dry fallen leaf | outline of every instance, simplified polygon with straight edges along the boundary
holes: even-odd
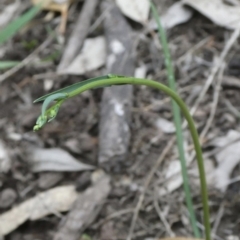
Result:
[[[74,186],[60,186],[62,187],[57,187],[41,193],[32,198],[27,200],[19,205],[8,211],[0,215],[0,236],[4,236],[12,231],[27,220],[36,220],[50,214],[56,214],[56,215],[60,212],[68,211],[77,197],[77,193],[75,190]]]
[[[208,186],[212,186],[213,180],[213,179],[212,175],[215,170],[215,167],[213,161],[210,159],[204,158],[205,171],[205,175]],[[190,178],[191,184],[194,184],[192,185],[196,186],[200,187],[199,170],[198,169],[197,162],[195,161],[192,168],[188,171]]]
[[[188,8],[181,2],[175,2],[167,11],[167,12],[162,15],[160,19],[162,24],[163,28],[168,29],[172,28],[175,26],[186,22],[192,17],[193,13],[192,9]],[[151,29],[157,29],[157,24],[155,19],[152,19],[149,23],[150,30]]]
[[[143,64],[141,65],[137,68],[135,69],[134,76],[136,78],[145,78],[147,73],[147,66]]]
[[[81,162],[77,160],[66,151],[62,149],[58,148],[48,148],[50,149],[36,148],[32,147],[28,149],[27,153],[27,157],[29,161],[29,162],[32,166],[32,171],[36,172],[47,171],[79,171],[90,170],[94,168],[94,166],[82,163]]]
[[[183,181],[181,173],[181,169],[180,160],[173,160],[168,167],[165,172],[165,179],[167,180],[164,184],[164,186],[160,187],[158,191],[158,195],[160,196],[164,196],[174,191],[180,187],[182,185]]]
[[[9,154],[7,149],[4,143],[0,140],[0,172],[4,172],[5,173],[9,171],[11,166],[11,162]]]
[[[100,67],[105,64],[106,60],[106,43],[104,37],[100,36],[100,37],[86,39],[83,46],[82,50],[80,53],[73,61],[68,68],[62,71],[61,70],[61,74],[72,74],[79,75],[96,69]]]
[[[226,240],[240,240],[240,238],[238,236],[234,235],[230,235],[228,236],[227,236]]]
[[[230,181],[231,174],[234,169],[238,164],[240,161],[240,133],[234,130],[230,130],[227,134],[226,136],[220,137],[214,140],[213,144],[218,147],[219,147],[223,148],[219,152],[215,154],[216,159],[218,163],[217,167],[213,173],[213,179],[212,183],[215,187],[223,192],[225,192]]]
[[[54,84],[54,81],[50,79],[45,79],[44,82],[44,90],[47,92],[51,90]]]
[[[149,2],[148,0],[140,0],[142,1],[136,0],[130,0],[132,1],[126,0],[116,0],[116,2],[122,13],[133,20],[137,22],[144,23],[147,21],[150,7]]]
[[[64,33],[66,28],[67,19],[68,15],[68,9],[71,4],[74,0],[32,0],[32,2],[34,5],[41,4],[42,9],[58,12],[62,13],[61,14],[61,19],[60,28],[59,26],[60,33]]]
[[[172,160],[164,171],[164,179],[167,180],[163,183],[165,184],[159,188],[158,193],[159,196],[163,196],[167,194],[172,192],[178,188],[182,185],[183,181],[181,173],[181,166],[179,158],[174,160]],[[185,141],[184,145],[186,161],[187,166],[188,165],[190,161],[190,157],[187,150],[188,146],[186,142]]]
[[[212,1],[206,0],[183,0],[182,2],[195,9],[208,18],[216,24],[223,27],[230,29],[234,29],[239,27],[240,25],[240,6],[231,6],[225,3],[221,0],[210,0]]]
[[[175,131],[175,127],[173,123],[174,122],[171,122],[163,118],[158,118],[155,123],[156,127],[162,131],[162,132],[167,133],[174,133]]]
[[[212,187],[218,189],[223,192],[225,192],[228,186],[231,181],[231,174],[235,167],[239,164],[240,160],[240,133],[234,130],[230,130],[226,136],[221,137],[214,139],[211,145],[219,147],[219,151],[215,155],[218,164],[216,168],[211,159],[205,159],[205,171],[208,184]],[[158,191],[159,196],[162,196],[172,192],[182,185],[183,180],[180,174],[181,167],[179,160],[173,160],[168,166],[164,172],[166,181],[163,186],[160,187]],[[193,164],[195,165],[189,170],[189,172],[193,178],[192,183],[199,187],[199,175],[198,171],[197,164]],[[187,165],[190,158],[186,153]]]

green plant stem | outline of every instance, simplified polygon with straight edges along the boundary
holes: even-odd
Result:
[[[182,131],[180,110],[177,104],[172,100],[173,117],[176,129],[177,143],[182,172],[183,184],[185,195],[187,207],[188,209],[193,232],[196,238],[200,238],[200,234],[199,230],[197,226],[197,222],[195,213],[192,200],[190,189],[188,176],[187,171],[186,161],[183,144],[183,133]],[[154,4],[151,1],[151,9],[156,22],[157,23],[159,36],[163,49],[165,60],[165,64],[167,69],[168,77],[168,82],[169,86],[172,90],[176,92],[175,79],[174,72],[167,40],[165,32],[161,24],[158,13]]]
[[[211,230],[209,218],[209,214],[208,197],[206,180],[205,175],[204,164],[201,147],[198,138],[198,134],[193,121],[192,117],[189,112],[188,109],[182,99],[172,90],[166,86],[155,81],[143,79],[134,78],[130,77],[124,78],[115,78],[105,79],[88,83],[85,85],[69,93],[68,98],[72,97],[92,88],[96,88],[104,86],[119,84],[145,85],[159,90],[164,92],[168,95],[177,103],[185,117],[188,123],[195,149],[199,172],[201,187],[201,192],[203,208],[204,216],[205,236],[206,240],[211,240]]]

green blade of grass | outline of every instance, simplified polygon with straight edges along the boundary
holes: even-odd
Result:
[[[17,31],[25,25],[38,13],[41,8],[40,9],[40,5],[37,5],[33,7],[21,16],[14,20],[4,28],[0,31],[0,46],[17,33]]]
[[[21,62],[19,61],[0,61],[0,70],[4,70],[10,68],[11,68],[19,64]]]
[[[181,119],[180,110],[177,104],[172,100],[172,104],[173,116],[176,129],[177,142],[179,155],[180,160],[181,164],[183,183],[186,201],[187,206],[193,231],[194,234],[196,238],[200,238],[200,234],[199,230],[197,226],[196,216],[195,214],[190,191],[188,175],[187,174],[187,170],[185,157],[183,143],[183,136],[181,124]],[[154,18],[157,23],[159,36],[163,49],[165,60],[165,64],[167,69],[168,77],[168,82],[169,86],[172,90],[176,92],[175,79],[174,72],[172,64],[170,52],[168,46],[166,35],[164,30],[160,22],[159,16],[155,6],[151,1],[151,8]]]
[[[4,70],[14,67],[19,64],[21,63],[21,61],[7,60],[9,61],[0,60],[0,70]],[[58,51],[54,52],[53,54],[51,54],[45,58],[40,61],[41,62],[47,62],[53,60],[54,60],[54,59],[57,55],[59,52]]]

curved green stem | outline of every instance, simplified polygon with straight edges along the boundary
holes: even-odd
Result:
[[[109,74],[99,78],[95,78],[84,81],[78,84],[75,84],[46,95],[34,101],[44,101],[42,108],[42,113],[37,120],[34,130],[36,131],[43,127],[46,123],[56,117],[59,108],[63,102],[69,98],[73,97],[85,91],[92,89],[114,85],[122,85],[126,84],[139,85],[143,85],[158,89],[164,92],[172,98],[178,105],[182,111],[187,121],[190,130],[194,145],[196,153],[201,186],[201,191],[203,210],[204,216],[205,236],[206,240],[211,240],[211,230],[209,218],[209,211],[208,200],[207,187],[205,175],[204,164],[201,148],[198,138],[198,134],[194,124],[194,122],[185,104],[181,98],[172,90],[168,87],[155,81],[151,80],[142,79],[131,77],[120,76]],[[53,100],[57,102],[48,109],[46,109],[49,104]]]
[[[145,85],[150,87],[155,88],[164,92],[168,95],[177,103],[185,117],[187,121],[190,130],[194,145],[196,153],[197,160],[199,172],[201,187],[201,192],[203,208],[204,216],[205,236],[206,240],[211,240],[211,230],[209,218],[210,217],[209,213],[208,198],[207,186],[206,182],[203,157],[202,156],[202,152],[198,137],[198,134],[193,121],[192,117],[189,112],[187,107],[183,101],[176,93],[166,86],[155,81],[143,79],[139,79],[131,77],[126,77],[124,78],[114,78],[106,79],[98,81],[91,82],[69,93],[69,97],[72,97],[85,91],[94,88],[100,87],[105,85],[126,84],[141,85]]]

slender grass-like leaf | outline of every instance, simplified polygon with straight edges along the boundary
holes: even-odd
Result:
[[[34,103],[43,101],[50,96],[53,95],[60,93],[67,93],[65,94],[71,93],[76,90],[85,85],[89,83],[101,80],[104,80],[109,78],[118,77],[124,77],[123,76],[116,75],[110,74],[104,76],[88,79],[84,81],[76,83],[64,88],[58,90],[51,93],[45,95],[35,100]],[[108,87],[105,85],[101,86],[104,87]]]
[[[108,78],[107,74],[106,76],[99,77],[93,78],[80,82],[76,83],[64,88],[58,90],[51,93],[45,95],[35,100],[34,103],[38,102],[43,101],[50,96],[53,95],[60,93],[67,93],[67,94],[73,91],[86,84],[90,82],[97,81],[99,80]]]
[[[176,132],[178,149],[182,172],[183,183],[185,195],[187,207],[189,212],[190,219],[193,231],[196,238],[200,238],[200,234],[199,230],[197,226],[197,222],[192,201],[192,199],[190,191],[189,181],[187,173],[187,169],[185,156],[183,144],[184,140],[182,131],[180,110],[177,104],[172,99],[172,108],[175,126],[176,128]],[[168,82],[169,86],[172,90],[176,92],[176,86],[174,72],[171,57],[165,32],[160,22],[159,14],[158,13],[153,3],[151,3],[151,7],[154,18],[157,23],[159,36],[163,49],[165,60],[165,64],[167,69],[168,77]]]
[[[33,7],[25,13],[16,19],[14,20],[4,28],[0,31],[0,46],[17,33],[19,29],[23,27],[25,25],[32,19],[33,19],[35,15],[39,12],[41,8],[40,5],[37,5]]]
[[[20,63],[22,62],[20,61],[13,61],[9,60],[9,61],[0,60],[0,70],[4,70],[14,67]],[[56,55],[52,56],[54,55],[50,55],[48,56],[44,59],[43,59],[39,62],[45,62],[53,60],[53,59],[55,56]]]
[[[0,61],[0,70],[4,70],[10,68],[11,68],[19,64],[21,62],[19,61]]]

